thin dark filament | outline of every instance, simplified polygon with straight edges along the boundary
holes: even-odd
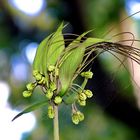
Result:
[[[107,32],[103,34],[101,38],[103,38],[108,34],[115,29],[116,26],[112,26]],[[129,18],[139,13],[140,13],[140,11],[136,12],[133,14],[127,17],[122,20],[121,20],[119,24],[121,24]]]

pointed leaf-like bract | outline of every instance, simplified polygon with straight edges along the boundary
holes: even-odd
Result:
[[[42,68],[43,56],[45,55],[43,55],[45,51],[44,52],[46,45],[47,47],[47,42],[48,42],[52,35],[53,34],[50,35],[43,40],[39,45],[37,49],[35,57],[33,63],[33,70],[37,70],[41,72],[42,73],[43,72]]]
[[[49,45],[45,48],[44,52],[45,51],[43,58],[43,66],[44,72],[46,75],[46,70],[49,65],[55,65],[60,55],[64,49],[65,48],[64,44],[64,40],[62,32],[63,27],[64,29],[63,23],[62,23],[57,30],[53,35],[49,41],[47,45]]]
[[[83,34],[82,33],[81,37],[78,38],[71,43],[68,47],[72,47],[73,49],[65,53],[68,53],[66,54],[64,59],[60,66],[60,72],[59,76],[61,84],[61,90],[59,94],[62,96],[63,96],[68,89],[70,84],[71,84],[73,76],[77,69],[80,65],[83,59],[86,47],[90,46],[96,43],[103,42],[104,40],[96,38],[88,38],[82,43],[80,43],[80,39],[87,33],[89,32],[87,32]],[[79,43],[78,41],[79,39]]]
[[[85,48],[82,44],[83,43],[80,43],[82,37],[88,33],[89,32],[86,32],[84,33],[72,42],[68,47],[72,47],[73,49],[67,52],[66,53],[64,57],[65,57],[62,64],[60,66],[60,72],[59,76],[61,84],[61,90],[59,94],[62,96],[63,96],[68,89],[69,85],[71,84],[71,80],[72,80],[74,74],[81,63],[82,61],[84,56]]]
[[[42,62],[43,57],[43,53],[46,52],[44,50],[47,45],[47,43],[52,35],[53,34],[50,35],[43,40],[39,45],[37,49],[35,57],[33,63],[33,70],[37,70],[41,72],[42,72],[42,66],[43,62],[42,64],[43,60]]]
[[[46,99],[45,101],[43,101],[33,104],[30,106],[26,108],[21,112],[15,116],[12,120],[13,121],[24,114],[27,113],[31,112],[47,104],[48,103]]]
[[[98,43],[107,41],[108,40],[97,38],[92,38],[90,37],[86,39],[83,43],[84,46],[87,47],[95,44]]]

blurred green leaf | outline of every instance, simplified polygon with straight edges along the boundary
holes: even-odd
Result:
[[[38,71],[42,72],[42,68],[41,70],[42,64],[43,54],[45,51],[44,52],[45,48],[46,46],[47,48],[47,43],[50,38],[52,35],[53,34],[50,35],[41,42],[37,49],[35,57],[33,63],[33,68],[34,70],[38,70]]]
[[[47,47],[45,47],[43,59],[43,66],[44,72],[46,75],[47,70],[46,72],[47,67],[51,65],[55,65],[60,55],[64,49],[65,48],[64,44],[64,40],[62,32],[63,27],[64,29],[63,23],[62,23],[57,30],[53,35],[49,41],[47,45]]]
[[[27,113],[31,112],[47,104],[48,103],[47,100],[46,100],[33,104],[30,106],[26,108],[21,112],[15,116],[12,120],[13,121],[24,114]]]
[[[68,54],[68,56],[61,65],[60,68],[60,73],[59,75],[62,88],[60,92],[61,97],[63,95],[65,95],[63,94],[67,91],[73,77],[74,73],[75,73],[77,68],[78,68],[82,61],[84,56],[85,48],[82,44],[81,46],[79,46],[73,50],[71,50]]]

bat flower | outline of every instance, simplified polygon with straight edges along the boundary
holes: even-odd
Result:
[[[84,33],[80,35],[74,40],[68,40],[64,39],[64,35],[62,31],[64,27],[62,23],[59,27],[54,33],[50,35],[41,42],[37,49],[33,64],[33,74],[35,81],[26,85],[27,90],[24,91],[23,94],[24,97],[29,97],[33,94],[33,90],[38,86],[40,86],[42,90],[43,95],[45,95],[45,100],[41,102],[33,104],[24,110],[12,119],[14,120],[18,117],[24,114],[32,111],[40,107],[48,104],[48,118],[54,118],[55,114],[54,108],[59,106],[61,104],[72,105],[72,122],[77,125],[79,122],[84,120],[84,114],[77,109],[76,104],[78,104],[85,107],[87,99],[93,97],[92,91],[85,88],[89,78],[90,80],[93,76],[93,74],[90,70],[84,71],[84,70],[95,58],[97,56],[101,53],[106,51],[111,52],[116,52],[130,58],[140,64],[139,53],[140,55],[140,50],[137,49],[131,46],[124,45],[117,43],[113,43],[102,39],[94,38],[86,38],[85,36],[89,31]],[[100,50],[96,56],[92,57],[91,56],[96,50]],[[77,82],[79,77],[83,78],[83,82]]]

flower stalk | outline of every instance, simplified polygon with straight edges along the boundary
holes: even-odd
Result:
[[[59,120],[58,107],[57,105],[54,105],[54,114],[55,114],[53,119],[54,133],[54,140],[59,140]]]

